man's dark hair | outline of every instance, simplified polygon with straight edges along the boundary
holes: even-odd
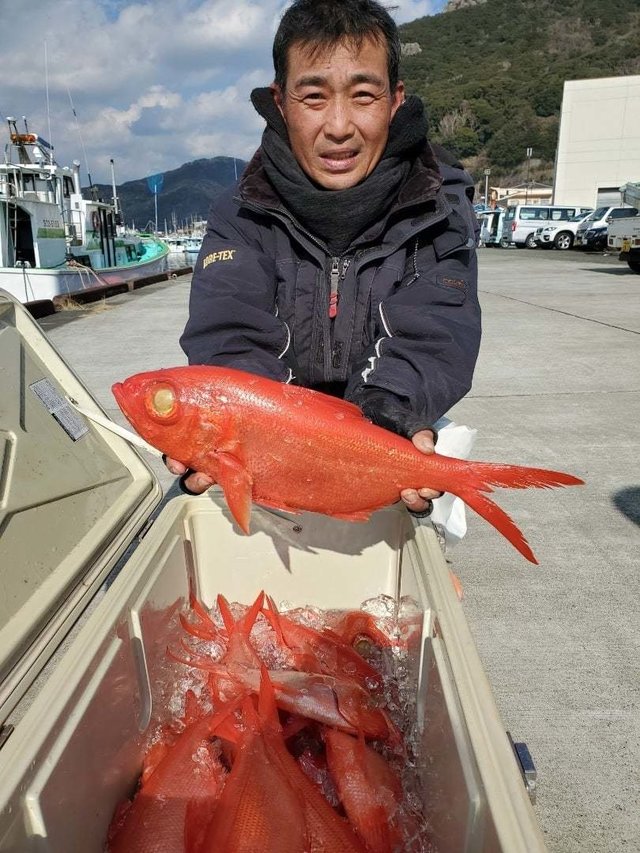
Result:
[[[310,47],[312,51],[333,46],[346,39],[359,48],[364,40],[371,37],[386,44],[388,61],[388,74],[392,93],[398,83],[400,54],[400,41],[396,25],[390,15],[382,5],[374,0],[296,0],[287,10],[282,18],[274,39],[273,56],[276,83],[283,89],[286,83],[288,50],[294,43]]]

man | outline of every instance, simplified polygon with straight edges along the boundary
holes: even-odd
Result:
[[[423,453],[434,453],[435,422],[469,390],[480,341],[480,312],[476,293],[475,220],[471,206],[472,180],[444,150],[439,161],[426,139],[427,125],[421,100],[406,95],[398,74],[400,46],[397,28],[388,13],[375,0],[297,0],[284,14],[273,44],[275,83],[252,93],[253,105],[267,123],[262,142],[238,185],[215,204],[193,276],[189,319],[180,343],[193,364],[225,365],[334,394],[356,403],[372,422],[409,438]],[[204,473],[187,471],[177,460],[166,460],[171,471],[180,476],[184,491],[200,493],[213,483]],[[402,492],[401,498],[414,513],[427,514],[437,492],[426,488]]]

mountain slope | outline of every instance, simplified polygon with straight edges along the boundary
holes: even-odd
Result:
[[[640,2],[630,0],[562,0],[488,0],[484,3],[413,21],[401,27],[402,42],[418,43],[422,51],[403,56],[402,75],[409,92],[420,95],[427,104],[432,138],[456,150],[474,171],[491,164],[493,176],[516,174],[529,146],[548,174],[554,158],[564,80],[568,80],[640,73]]]
[[[526,148],[534,148],[529,179],[551,182],[564,80],[640,73],[640,0],[484,0],[450,0],[445,12],[400,26],[401,40],[409,49],[403,51],[402,73],[408,92],[420,95],[427,105],[431,138],[456,151],[479,182],[484,167],[491,166],[493,183],[516,183],[525,179]],[[158,226],[163,231],[165,218],[171,229],[173,214],[179,224],[186,220],[205,218],[212,201],[241,174],[246,164],[229,156],[194,161],[166,173],[158,201]],[[123,184],[118,190],[126,223],[142,228],[154,222],[154,200],[145,178]],[[110,185],[98,185],[101,197],[110,201],[112,191]]]
[[[171,230],[173,215],[179,225],[183,222],[206,218],[212,201],[227,187],[231,186],[242,173],[246,165],[244,161],[230,157],[216,157],[193,161],[165,173],[162,187],[158,195],[158,228],[163,231],[165,218]],[[149,223],[155,223],[154,197],[148,187],[146,178],[126,182],[118,187],[118,195],[125,222],[130,226],[134,221],[137,228],[145,229]],[[110,202],[112,195],[112,186],[98,183],[99,197]],[[89,191],[85,189],[84,194],[89,196]]]

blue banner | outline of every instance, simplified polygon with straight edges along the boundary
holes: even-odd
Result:
[[[155,174],[157,175],[152,175],[147,178],[147,182],[149,190],[152,194],[157,194],[161,191],[163,183],[164,178],[164,174]]]

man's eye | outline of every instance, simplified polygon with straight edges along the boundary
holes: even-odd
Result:
[[[317,102],[323,100],[323,95],[319,92],[315,92],[311,93],[307,93],[304,97],[305,101]]]
[[[375,96],[370,92],[364,91],[360,91],[355,94],[355,98],[358,102],[363,103],[369,103],[373,101]]]

